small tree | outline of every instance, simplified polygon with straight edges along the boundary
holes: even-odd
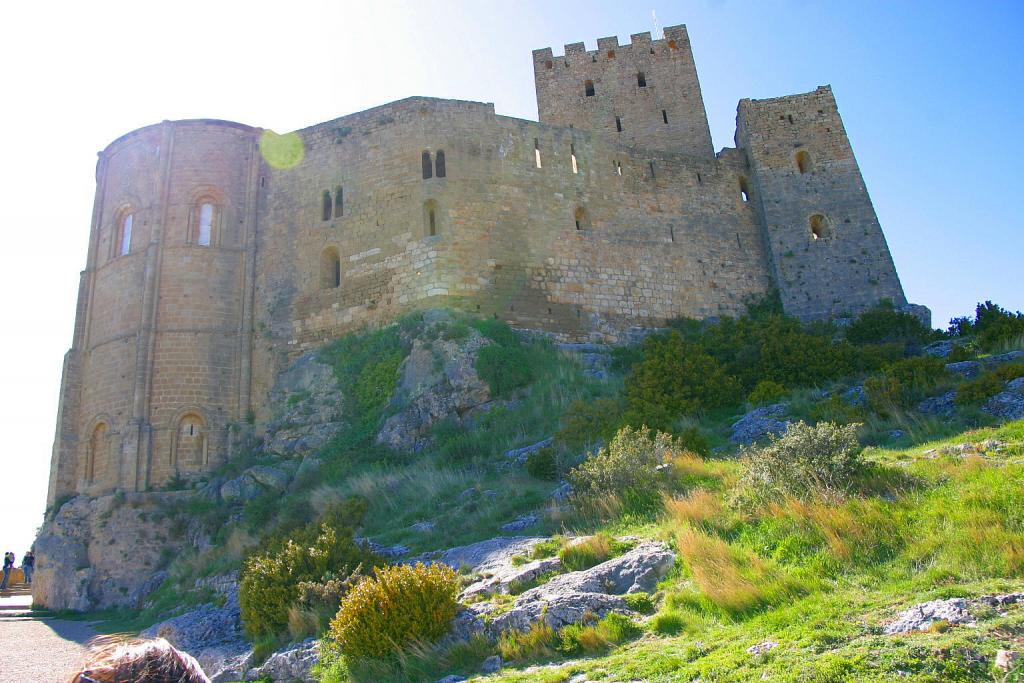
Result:
[[[619,495],[641,490],[652,490],[658,487],[658,466],[667,462],[672,454],[680,450],[670,435],[660,432],[653,437],[647,428],[634,429],[627,426],[620,429],[608,446],[601,449],[570,472],[568,478],[577,492],[584,495]]]

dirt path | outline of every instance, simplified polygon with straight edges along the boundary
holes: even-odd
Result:
[[[82,662],[86,649],[84,644],[98,634],[84,622],[34,618],[27,611],[29,598],[26,599],[11,597],[0,598],[0,683],[23,683],[30,681],[41,683],[65,682]]]

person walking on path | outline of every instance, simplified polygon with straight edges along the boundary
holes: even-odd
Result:
[[[31,585],[31,581],[34,568],[34,553],[30,550],[23,555],[22,565],[21,565],[24,575],[24,581],[27,585]]]
[[[9,576],[15,562],[15,557],[13,552],[6,552],[4,556],[3,569],[3,577],[0,581],[0,590],[6,590],[8,586]]]

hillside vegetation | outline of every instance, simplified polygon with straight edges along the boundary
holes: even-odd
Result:
[[[1024,608],[977,602],[983,596],[1024,591],[1024,420],[1006,420],[1023,390],[1024,317],[987,302],[941,334],[884,305],[843,326],[802,323],[781,313],[777,300],[767,299],[741,318],[705,323],[682,319],[638,346],[613,349],[560,347],[542,336],[517,333],[501,323],[450,313],[412,316],[389,328],[346,337],[320,350],[344,391],[344,426],[293,469],[290,484],[229,505],[199,494],[173,512],[183,528],[209,536],[209,548],[187,550],[170,565],[170,576],[141,613],[118,613],[109,628],[138,628],[209,597],[194,580],[241,568],[241,616],[259,656],[312,635],[323,640],[316,676],[325,681],[433,681],[451,673],[491,681],[953,681],[1020,680],[1022,673],[995,668],[997,650],[1024,650]],[[585,571],[650,542],[672,551],[675,562],[653,587],[622,596],[627,606],[554,628],[543,617],[525,629],[454,640],[437,628],[469,604],[489,625],[513,608],[523,592],[572,571]],[[510,562],[514,567],[549,559],[552,569],[493,593],[459,593],[487,575],[406,561],[418,554],[524,532],[544,540]],[[423,373],[461,378],[470,366],[488,395],[483,404],[424,419],[407,387],[413,359],[436,359]],[[965,597],[976,623],[970,627],[938,619],[923,631],[889,635],[884,626],[918,602]],[[380,435],[397,419],[415,413],[420,434],[413,449],[395,450]],[[219,483],[260,465],[281,467],[281,460],[254,443],[251,453],[212,478]],[[484,677],[480,666],[499,654],[503,668]],[[287,396],[287,409],[301,409],[308,396]],[[537,444],[518,458],[506,452]]]

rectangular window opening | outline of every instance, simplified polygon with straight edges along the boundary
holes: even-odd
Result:
[[[623,128],[622,127],[621,120],[619,116],[616,116],[615,119],[616,128],[617,132],[622,132]]]
[[[662,115],[664,124],[668,124],[667,110],[663,109],[662,111]]]
[[[655,169],[654,162],[650,160],[649,165],[652,180],[654,177],[655,179]]]

